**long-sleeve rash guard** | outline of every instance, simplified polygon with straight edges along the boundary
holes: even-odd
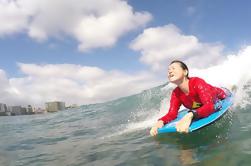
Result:
[[[209,116],[209,115],[215,111],[214,105],[217,100],[221,100],[225,98],[226,98],[226,93],[221,89],[213,86],[207,83],[202,79],[197,77],[193,77],[189,78],[189,92],[190,93],[186,94],[178,87],[174,89],[171,95],[170,106],[169,110],[167,114],[158,120],[162,120],[165,124],[173,120],[177,117],[178,111],[182,103],[186,108],[190,109],[195,110],[196,116],[196,118],[201,118]]]

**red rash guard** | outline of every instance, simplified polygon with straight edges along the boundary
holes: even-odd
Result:
[[[217,100],[226,98],[226,96],[225,92],[221,89],[213,86],[207,83],[202,79],[197,77],[192,77],[190,78],[189,79],[189,92],[190,93],[186,94],[178,87],[174,89],[171,96],[169,112],[166,115],[159,119],[163,121],[164,123],[165,124],[173,120],[177,117],[178,112],[181,105],[182,103],[186,108],[191,109],[196,109],[196,118],[201,118],[209,116],[209,115],[215,111],[214,104]]]

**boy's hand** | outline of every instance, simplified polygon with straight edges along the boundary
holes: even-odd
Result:
[[[152,127],[150,131],[150,135],[152,136],[156,136],[158,133],[158,128],[160,128],[164,126],[164,122],[161,120],[160,120],[155,124],[156,125]]]

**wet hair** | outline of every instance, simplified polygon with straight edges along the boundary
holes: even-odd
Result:
[[[182,69],[187,71],[187,73],[186,77],[189,78],[189,70],[186,64],[183,62],[179,60],[173,60],[170,64],[170,65],[174,63],[179,63]]]

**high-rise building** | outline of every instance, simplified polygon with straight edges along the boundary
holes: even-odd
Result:
[[[7,115],[7,110],[8,112],[7,105],[6,104],[0,103],[0,116],[4,116]]]
[[[65,102],[53,101],[55,102],[49,102],[45,103],[45,107],[47,112],[56,112],[61,110],[65,110]]]
[[[34,114],[35,112],[34,108],[30,105],[28,105],[26,109],[26,114]]]
[[[22,114],[24,111],[21,106],[9,106],[9,110],[12,116],[13,115],[22,115]]]

